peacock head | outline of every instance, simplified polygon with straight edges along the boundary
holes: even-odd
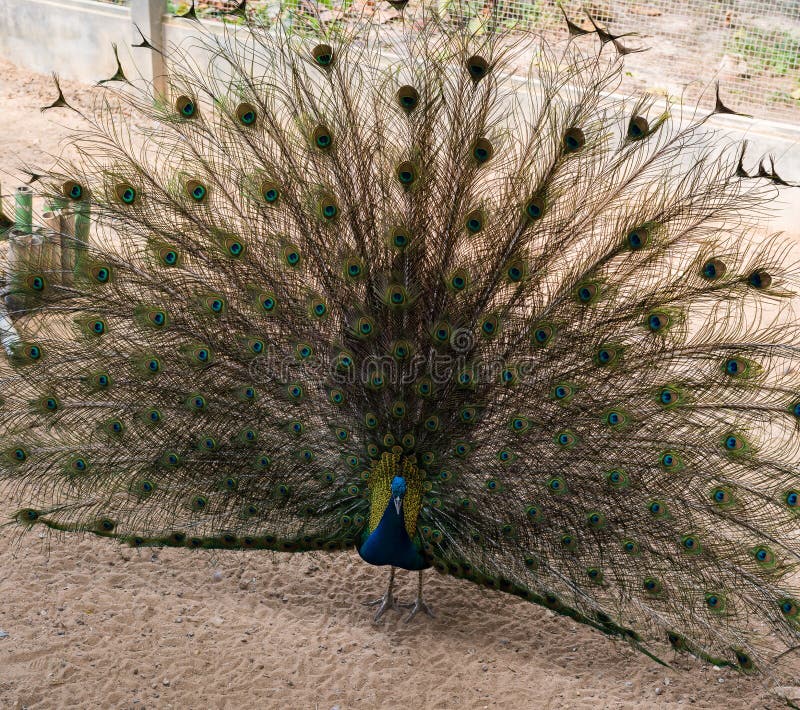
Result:
[[[395,476],[392,481],[391,486],[391,493],[397,514],[400,515],[402,506],[403,499],[406,493],[407,487],[405,478],[399,476]]]

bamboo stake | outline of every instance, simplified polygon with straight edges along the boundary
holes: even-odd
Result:
[[[25,185],[17,188],[15,194],[15,220],[16,229],[26,234],[32,233],[33,219],[32,202],[33,190],[30,186]]]
[[[46,211],[41,215],[45,226],[41,257],[39,267],[48,277],[52,284],[57,285],[62,284],[62,224],[64,219],[60,212]]]
[[[32,264],[36,264],[40,262],[44,239],[42,235],[37,233],[31,233],[15,228],[9,231],[8,272],[12,277],[15,272],[24,271]],[[5,299],[6,308],[11,315],[20,315],[28,309],[25,297],[12,291]]]

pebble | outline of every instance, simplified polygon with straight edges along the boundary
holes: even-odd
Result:
[[[656,687],[655,690],[655,694],[658,696],[662,694],[663,693],[663,689],[660,687]]]
[[[221,582],[224,577],[224,573],[220,570],[215,570],[212,576],[214,582]]]
[[[9,633],[3,630],[0,630],[0,639],[3,639],[9,637]]]
[[[170,680],[165,678],[163,681],[163,685],[167,687],[171,686],[170,685]]]

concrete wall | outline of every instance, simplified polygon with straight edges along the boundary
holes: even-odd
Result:
[[[115,66],[111,45],[116,42],[121,48],[132,44],[130,8],[87,0],[0,0],[0,55],[17,65],[41,73],[56,72],[67,78],[88,82],[105,78],[114,73]]]

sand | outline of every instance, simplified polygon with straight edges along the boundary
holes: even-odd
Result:
[[[382,593],[387,573],[362,563],[355,553],[321,556],[252,553],[131,550],[101,539],[46,540],[37,531],[19,539],[14,528],[0,527],[0,652],[0,708],[309,708],[314,710],[392,708],[671,708],[777,708],[785,705],[766,695],[757,681],[664,652],[677,670],[665,668],[594,631],[515,598],[427,571],[426,596],[437,613],[435,620],[419,616],[409,624],[392,611],[377,625],[362,601]],[[37,109],[55,98],[51,80],[0,63],[0,180],[7,189],[19,183],[18,158],[47,165],[44,154],[57,151],[59,140],[78,119],[65,110],[42,115]],[[90,89],[65,81],[65,94],[80,107],[88,104]],[[399,573],[399,592],[404,602],[412,599],[416,575]],[[0,519],[17,504],[0,491]]]

